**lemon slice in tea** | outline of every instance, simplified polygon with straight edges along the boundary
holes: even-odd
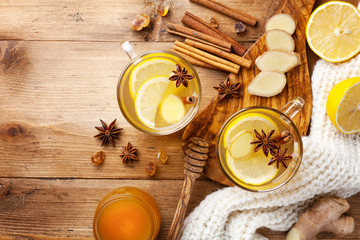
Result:
[[[254,135],[255,134],[245,131],[241,131],[230,144],[228,151],[232,158],[237,159],[245,158],[249,156],[253,151],[254,149],[254,145],[250,144],[250,142],[255,140]]]
[[[229,168],[232,173],[243,182],[247,184],[256,185],[261,185],[266,183],[272,180],[276,176],[278,172],[278,168],[274,165],[267,165],[271,157],[266,157],[261,150],[255,153],[252,153],[249,157],[240,159],[233,159],[229,151],[227,151],[226,156],[226,160]]]
[[[327,102],[326,107],[328,116],[334,125],[342,132],[346,134],[350,134],[360,132],[360,77],[355,77],[343,81],[334,86],[327,97]]]
[[[175,70],[176,63],[172,61],[165,58],[152,58],[141,62],[141,63],[135,66],[130,75],[129,84],[130,92],[133,99],[135,98],[136,94],[140,87],[144,82],[150,78],[158,76],[165,76],[169,77],[171,74],[173,70]]]
[[[139,119],[144,125],[154,128],[155,126],[155,119],[159,105],[161,101],[163,95],[170,82],[168,77],[162,76],[158,76],[149,79],[143,83],[137,92],[135,99],[135,110],[137,115]]]
[[[306,29],[306,39],[311,49],[320,57],[329,62],[341,62],[349,59],[355,55],[360,51],[360,11],[354,6],[348,3],[337,1],[331,1],[318,7],[311,15],[308,21]]]
[[[273,136],[275,136],[279,134],[279,130],[277,126],[274,121],[270,118],[264,115],[256,113],[248,113],[236,118],[228,125],[224,134],[224,149],[228,148],[230,142],[232,142],[236,137],[240,133],[244,130],[253,134],[253,130],[255,129],[258,131],[264,130],[266,134],[267,133],[272,130],[275,130]]]

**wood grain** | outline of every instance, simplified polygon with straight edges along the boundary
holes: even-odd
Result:
[[[151,28],[138,33],[129,29],[132,17],[140,11],[155,12],[146,4],[154,1],[96,0],[91,1],[71,0],[31,0],[2,0],[0,4],[1,13],[0,32],[0,239],[93,239],[91,223],[96,206],[103,195],[115,188],[128,185],[141,188],[151,193],[159,204],[162,220],[159,240],[166,239],[183,184],[184,156],[181,145],[182,131],[169,136],[153,137],[140,132],[131,127],[121,115],[116,102],[115,89],[118,77],[128,61],[127,55],[121,51],[120,42],[130,40],[139,54],[154,49],[167,49],[172,46],[174,40],[184,40],[166,32],[166,22],[179,23],[186,9],[207,20],[214,16],[219,22],[219,29],[249,48],[263,34],[265,22],[280,5],[281,0],[229,0],[223,1],[230,7],[245,11],[259,19],[256,28],[248,27],[244,34],[238,35],[233,30],[234,20],[186,0],[172,1],[169,15],[165,18],[155,17]],[[119,126],[124,128],[115,147],[100,148],[100,142],[93,138],[96,133],[94,126],[100,125],[99,118],[109,122],[117,117]],[[228,75],[223,72],[196,67],[202,83],[203,93],[200,108],[204,109],[212,100],[216,93],[212,88]],[[224,186],[202,177],[196,181],[186,214],[188,214],[209,194]],[[139,161],[129,165],[122,165],[119,155],[121,147],[130,141],[139,148]],[[349,199],[351,207],[349,214],[354,217],[357,225],[354,233],[344,239],[360,240],[360,193]],[[145,174],[146,161],[155,160],[158,149],[164,149],[170,157],[165,165],[157,162],[157,174],[151,178]],[[102,166],[92,166],[89,158],[99,150],[104,150],[106,157]],[[260,232],[272,240],[284,239],[285,233],[261,228]],[[309,51],[310,70],[318,58]],[[319,239],[336,239],[331,234],[320,234]],[[319,0],[317,6],[326,0]],[[355,4],[359,0],[350,0]]]
[[[175,212],[183,181],[173,180],[136,180],[86,179],[24,179],[20,178],[10,179],[1,178],[0,181],[0,190],[4,188],[8,189],[8,193],[0,195],[0,239],[93,239],[92,228],[93,216],[98,203],[103,196],[114,189],[125,186],[132,186],[140,188],[150,193],[154,198],[159,206],[162,223],[158,239],[165,239],[169,230],[172,218]],[[188,207],[188,212],[192,211],[196,206],[205,196],[221,187],[221,185],[213,182],[199,180],[195,183]]]
[[[290,14],[296,21],[297,27],[293,37],[295,41],[295,52],[299,53],[301,57],[301,64],[295,68],[286,73],[287,80],[287,84],[282,92],[278,95],[268,98],[254,96],[248,93],[247,87],[255,76],[260,72],[254,64],[248,69],[242,67],[238,76],[230,74],[230,82],[234,83],[240,81],[242,85],[240,92],[241,98],[230,98],[220,102],[217,97],[201,112],[195,118],[187,127],[183,135],[182,140],[185,144],[188,138],[195,136],[199,136],[208,140],[213,144],[210,150],[208,163],[205,168],[204,172],[206,176],[215,181],[228,185],[233,185],[223,174],[217,162],[216,150],[215,148],[217,136],[222,126],[230,116],[241,109],[250,106],[266,106],[280,109],[288,102],[298,96],[302,97],[305,101],[305,105],[298,115],[293,120],[302,135],[306,135],[310,122],[312,102],[311,84],[307,61],[305,34],[305,29],[307,20],[310,15],[315,0],[296,1],[294,0],[284,0],[281,6],[276,12]],[[252,60],[253,64],[256,58],[266,51],[265,35],[263,35],[246,53],[244,57]]]

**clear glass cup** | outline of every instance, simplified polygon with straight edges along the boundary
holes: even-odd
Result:
[[[132,126],[141,131],[155,135],[167,135],[178,131],[186,126],[194,117],[198,111],[201,98],[201,85],[198,74],[193,66],[184,58],[175,53],[164,50],[158,50],[152,51],[139,55],[136,54],[129,42],[124,42],[122,45],[123,49],[127,54],[131,60],[126,66],[120,75],[117,86],[117,98],[120,109],[124,117]],[[150,61],[154,59],[160,59],[158,58],[171,61],[185,69],[194,77],[189,81],[189,85],[185,90],[178,94],[183,101],[187,96],[196,97],[196,102],[191,104],[184,104],[185,108],[185,115],[180,121],[162,126],[155,126],[155,127],[144,124],[138,116],[135,107],[135,97],[130,94],[130,80],[131,74],[134,69],[145,61]],[[175,82],[168,80],[173,84],[175,84]],[[180,85],[179,89],[184,87]]]
[[[297,114],[304,105],[304,101],[300,96],[287,103],[279,112],[279,110],[267,107],[250,107],[242,109],[231,116],[223,125],[218,135],[216,148],[219,166],[226,177],[237,186],[249,191],[258,192],[265,192],[277,189],[290,181],[297,171],[301,163],[303,152],[302,138],[296,126],[291,119]],[[268,181],[260,184],[252,184],[245,182],[232,171],[226,159],[226,144],[224,144],[226,132],[231,126],[235,126],[234,123],[251,115],[254,116],[263,116],[267,118],[271,118],[279,129],[280,131],[289,130],[293,138],[291,142],[284,144],[287,147],[291,147],[293,160],[288,162],[288,167],[278,171],[275,177]],[[281,150],[284,150],[283,145]]]

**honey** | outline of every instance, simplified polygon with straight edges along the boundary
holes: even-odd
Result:
[[[156,239],[160,226],[160,216],[159,209],[154,199],[147,193],[137,188],[131,187],[123,187],[114,190],[106,195],[104,197],[99,203],[94,215],[93,228],[95,239],[100,240],[151,240]]]

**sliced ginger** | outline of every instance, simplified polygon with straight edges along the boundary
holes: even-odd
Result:
[[[273,15],[271,18],[270,17],[266,23],[265,28],[266,32],[267,31],[274,29],[279,29],[288,32],[291,36],[295,31],[296,24],[294,20],[290,15],[281,13],[283,14],[279,14]]]
[[[265,41],[268,51],[264,53],[255,60],[255,64],[261,72],[255,77],[248,87],[248,91],[250,94],[264,97],[270,97],[279,94],[285,86],[287,81],[284,73],[290,70],[300,64],[300,55],[293,52],[295,48],[295,42],[291,35],[295,32],[296,24],[293,18],[287,14],[275,14],[267,22],[265,27],[266,31]]]
[[[267,30],[265,38],[266,44],[268,50],[284,50],[292,52],[295,48],[295,44],[294,40],[291,35],[287,32],[283,30],[277,29],[273,29],[268,31]]]
[[[266,52],[257,58],[255,62],[256,66],[262,71],[267,70],[275,70],[280,71],[285,73],[286,72],[300,64],[300,55],[297,53],[292,52],[283,50],[271,50]]]
[[[252,81],[249,85],[248,87],[248,91],[250,94],[265,97],[269,97],[274,96],[278,94],[282,91],[286,84],[286,77],[284,73],[279,71],[267,70],[260,72]]]

